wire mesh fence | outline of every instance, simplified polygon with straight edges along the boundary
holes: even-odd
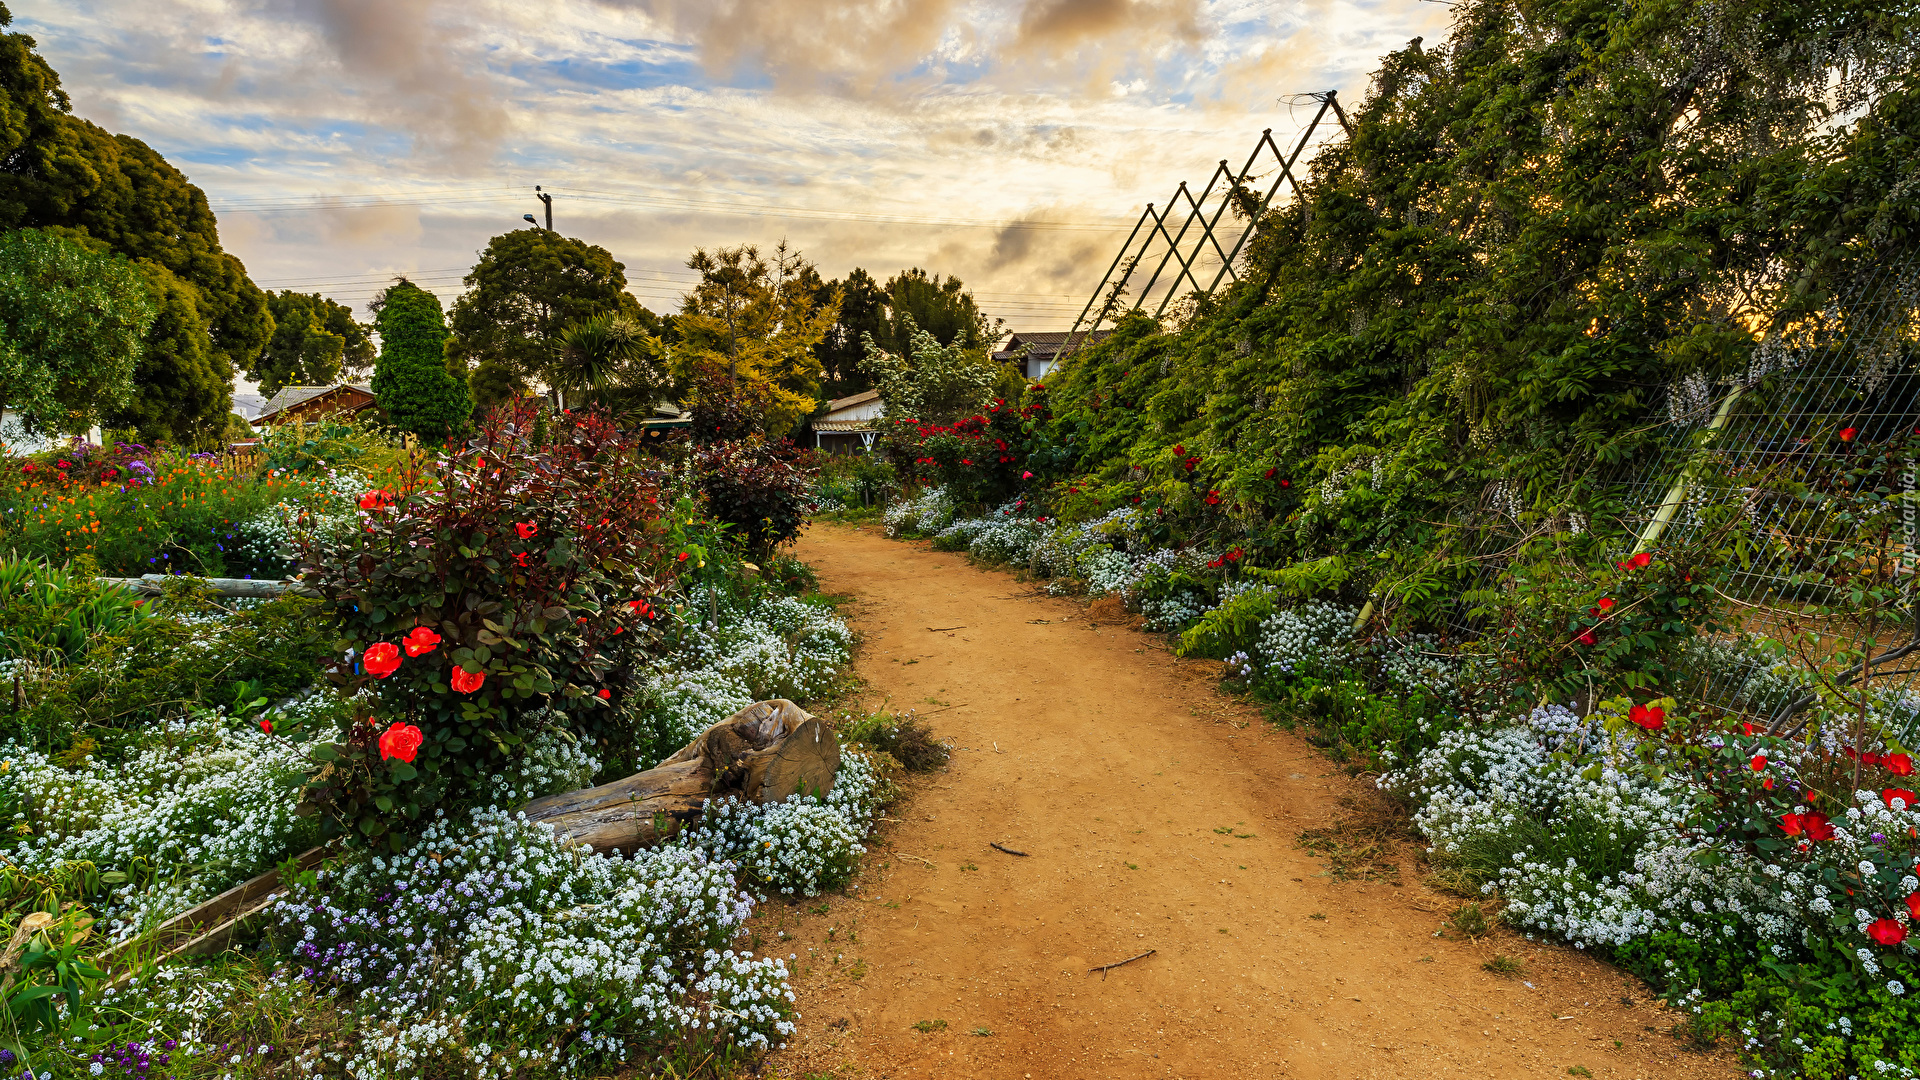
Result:
[[[1477,561],[1478,590],[1495,589],[1512,553],[1543,532],[1596,528],[1620,537],[1621,554],[1706,543],[1720,554],[1728,614],[1719,633],[1694,639],[1673,662],[1673,691],[1693,703],[1765,724],[1783,724],[1815,702],[1855,710],[1903,742],[1920,732],[1920,608],[1913,593],[1920,569],[1920,531],[1915,494],[1920,466],[1920,257],[1874,264],[1832,292],[1820,310],[1772,325],[1743,372],[1717,380],[1692,375],[1664,389],[1646,449],[1596,484],[1597,496],[1557,520],[1529,522],[1524,494],[1513,481],[1496,481],[1457,523]],[[1454,609],[1450,631],[1465,639],[1485,633],[1465,600]]]

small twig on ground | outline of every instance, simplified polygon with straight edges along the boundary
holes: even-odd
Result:
[[[929,712],[917,714],[923,716],[936,714],[936,713],[962,707],[966,707],[967,703],[959,703],[957,704],[949,705],[927,711]]]
[[[943,627],[928,627],[929,632],[940,632],[953,631],[967,627],[963,625],[959,626]]]
[[[1114,968],[1126,965],[1154,954],[1158,950],[1150,949],[1145,952],[1118,962],[1089,969],[1089,974],[1096,971],[1101,972],[1104,980],[1107,972]]]
[[[1015,856],[1024,857],[1028,857],[1028,853],[1011,849],[1001,845],[997,843],[990,843],[991,847],[1004,853]]]
[[[937,868],[937,864],[925,858],[909,853],[895,851],[891,853],[918,861],[931,868]]]

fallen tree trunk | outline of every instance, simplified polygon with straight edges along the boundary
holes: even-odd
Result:
[[[832,789],[840,758],[838,742],[826,724],[784,698],[755,703],[708,729],[680,751],[652,769],[601,786],[540,798],[522,808],[528,820],[551,823],[559,834],[603,853],[618,850],[633,851],[659,842],[700,816],[708,800],[731,795],[761,803],[776,802],[796,793],[823,794]]]
[[[320,593],[296,581],[218,578],[194,579],[212,595],[224,597],[270,599],[289,594],[318,599]],[[146,595],[160,595],[165,582],[178,575],[150,575],[134,578],[101,577],[98,581],[122,586]]]

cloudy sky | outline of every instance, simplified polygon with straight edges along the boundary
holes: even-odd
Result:
[[[1163,203],[1181,179],[1200,185],[1221,157],[1240,165],[1264,127],[1290,142],[1314,113],[1295,96],[1330,89],[1357,101],[1380,55],[1417,35],[1444,35],[1446,7],[1409,0],[275,0],[10,0],[17,21],[61,73],[79,115],[151,143],[210,195],[225,242],[264,287],[322,291],[357,308],[400,272],[450,299],[485,241],[539,209],[533,184],[555,193],[555,227],[611,249],[647,307],[671,311],[690,276],[683,263],[692,247],[790,240],[832,277],[861,265],[880,278],[911,265],[961,276],[1011,328],[1065,329],[1148,201]]]

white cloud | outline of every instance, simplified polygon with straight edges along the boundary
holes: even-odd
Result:
[[[356,304],[401,271],[451,299],[477,249],[533,211],[532,184],[556,190],[556,226],[614,250],[649,307],[671,309],[692,246],[791,239],[833,276],[860,264],[881,278],[912,264],[960,276],[1018,325],[1069,323],[1146,200],[1162,201],[1180,179],[1200,185],[1219,157],[1241,162],[1263,126],[1284,138],[1311,114],[1289,115],[1284,96],[1335,87],[1356,101],[1380,54],[1436,27],[1438,5],[1321,0],[1291,5],[1232,0],[570,0],[540,6],[494,0],[21,0],[14,13],[62,75],[80,114],[150,142],[205,189],[222,215],[223,238],[261,282],[314,285]],[[1110,222],[1119,232],[955,226],[951,222]]]

